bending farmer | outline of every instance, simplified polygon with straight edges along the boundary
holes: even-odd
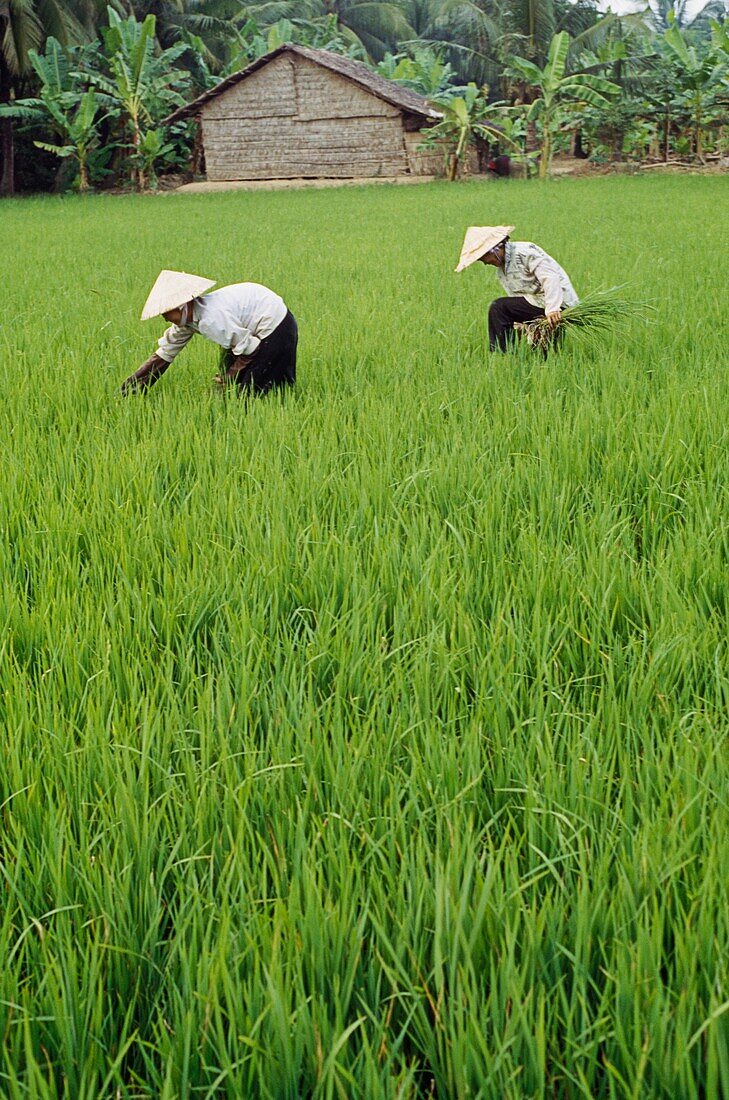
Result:
[[[577,303],[578,299],[570,280],[563,268],[541,248],[530,242],[512,242],[509,237],[514,226],[468,227],[457,269],[458,273],[477,261],[496,267],[497,276],[508,296],[495,299],[488,310],[490,350],[507,351],[509,340],[514,339],[514,325],[546,317],[554,330],[559,325],[562,310]]]
[[[147,390],[161,377],[178,354],[197,332],[224,348],[221,359],[221,372],[214,380],[222,385],[235,383],[241,392],[263,395],[273,388],[293,384],[295,380],[298,333],[296,321],[281,298],[271,290],[257,283],[241,283],[228,286],[209,294],[203,293],[215,285],[213,281],[182,272],[163,270],[154,284],[141,315],[142,320],[162,315],[171,325],[159,340],[157,350],[121,387],[123,393]]]

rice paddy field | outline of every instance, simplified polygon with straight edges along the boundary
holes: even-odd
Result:
[[[729,179],[669,176],[284,192],[24,200],[0,205],[3,306],[0,327],[0,727],[0,1096],[16,1100],[212,1097],[334,1100],[415,1098],[716,1098],[729,1096],[729,643],[729,407],[725,247],[729,236]],[[147,397],[120,398],[118,384],[150,354],[165,324],[137,319],[160,267],[184,269],[226,282],[260,280],[280,292],[300,322],[299,384],[289,397],[246,404],[213,391],[216,349],[199,336]],[[506,223],[562,262],[579,292],[624,283],[655,312],[593,346],[574,342],[546,362],[527,350],[492,358],[486,350],[488,302],[500,292],[491,268],[453,274],[466,225]]]

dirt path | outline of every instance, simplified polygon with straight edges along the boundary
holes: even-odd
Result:
[[[281,190],[305,188],[320,188],[377,184],[414,184],[430,182],[437,177],[431,176],[398,176],[396,177],[356,178],[347,179],[337,178],[316,179],[306,178],[258,180],[202,181],[185,184],[175,189],[175,193],[206,193],[230,190]]]

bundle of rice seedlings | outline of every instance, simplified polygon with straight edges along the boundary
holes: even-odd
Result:
[[[646,302],[625,296],[625,286],[617,286],[591,292],[581,299],[577,304],[562,311],[560,323],[556,328],[552,328],[546,318],[540,318],[514,326],[526,339],[529,345],[537,349],[546,350],[554,342],[562,337],[567,330],[581,337],[593,337],[609,329],[623,328],[634,318],[644,316],[649,307]]]

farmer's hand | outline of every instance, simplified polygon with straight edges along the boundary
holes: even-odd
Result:
[[[252,360],[253,356],[235,356],[225,372],[226,373],[214,375],[213,382],[218,386],[225,387],[235,381],[238,375],[249,365]]]
[[[171,364],[154,353],[138,370],[124,381],[121,387],[121,393],[125,395],[135,392],[144,391],[154,384],[165,372]]]
[[[253,356],[247,356],[241,355],[235,357],[225,373],[225,378],[230,381],[235,380],[238,375],[252,362]]]
[[[547,313],[546,314],[546,318],[551,328],[556,328],[560,322],[561,318],[561,310],[557,310]]]

